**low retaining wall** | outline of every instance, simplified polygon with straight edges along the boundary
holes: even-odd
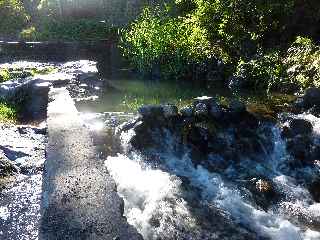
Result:
[[[121,55],[117,46],[117,41],[113,39],[111,40],[92,41],[84,42],[8,42],[0,41],[0,63],[10,62],[23,60],[47,62],[65,62],[83,59],[96,61],[99,72],[104,76],[115,75],[119,69],[127,65]]]

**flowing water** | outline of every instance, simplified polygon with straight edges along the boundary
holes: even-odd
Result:
[[[260,162],[255,159],[243,158],[240,165],[234,165],[231,161],[225,169],[213,171],[200,164],[196,166],[192,161],[189,149],[184,149],[177,154],[176,138],[168,132],[166,136],[154,134],[156,138],[161,138],[161,143],[147,156],[136,151],[130,146],[130,140],[136,133],[132,130],[121,133],[120,141],[111,141],[109,136],[105,140],[101,155],[105,162],[106,167],[117,183],[119,193],[125,202],[125,214],[129,223],[136,227],[146,240],[161,239],[260,239],[289,240],[320,240],[320,204],[314,201],[305,185],[300,182],[298,175],[302,172],[306,175],[319,175],[319,170],[304,168],[297,170],[289,169],[289,155],[286,150],[286,145],[281,136],[280,121],[271,125],[266,127],[270,128],[273,148],[271,152],[266,151]],[[280,199],[264,208],[258,206],[254,200],[254,196],[243,187],[245,183],[255,180],[246,178],[251,172],[269,179],[281,194]],[[83,102],[78,103],[78,107],[84,111],[99,112],[116,111],[130,111],[124,103],[123,99],[128,99],[128,91],[119,91],[110,95],[113,99],[111,106],[108,102],[107,92],[104,99],[89,103]],[[302,114],[293,117],[306,119],[312,122],[314,129],[315,142],[320,132],[320,120],[312,115]],[[106,132],[102,126],[103,121],[109,134],[115,134],[119,122],[110,127],[109,117],[104,114],[104,119],[100,123],[100,132]],[[152,103],[167,102],[159,97],[156,101],[145,92],[143,98],[144,103]],[[221,156],[217,155],[205,160],[215,162],[227,161]],[[254,96],[243,95],[242,98],[252,102],[257,106]],[[109,145],[113,145],[113,152],[105,150]],[[147,83],[147,89],[155,87]],[[225,97],[231,97],[229,93],[223,93]],[[128,121],[135,116],[127,116]],[[143,91],[147,91],[144,84]],[[117,112],[112,116],[116,118]],[[97,127],[97,122],[92,125]],[[115,148],[115,144],[121,145]],[[117,83],[120,87],[122,82]]]
[[[243,161],[244,166],[240,169],[234,169],[231,163],[225,172],[211,172],[200,165],[194,167],[187,150],[182,157],[177,157],[174,152],[175,139],[169,135],[164,139],[164,146],[158,149],[158,159],[153,159],[154,162],[146,161],[145,157],[129,149],[127,144],[133,132],[122,133],[122,143],[125,150],[123,154],[108,157],[105,163],[107,168],[118,184],[118,191],[125,201],[125,213],[128,221],[140,231],[146,239],[241,239],[310,240],[320,239],[319,225],[320,215],[320,204],[313,201],[307,189],[296,183],[295,179],[285,173],[280,169],[286,164],[287,154],[285,148],[285,144],[281,138],[279,128],[274,125],[272,135],[273,141],[275,145],[273,153],[264,162],[265,166],[249,159]],[[237,181],[245,171],[249,171],[253,168],[258,174],[266,175],[276,184],[283,194],[279,203],[264,210],[256,206],[243,192],[240,185]],[[298,215],[297,211],[301,211],[306,222],[295,221],[293,214]],[[313,119],[319,127],[320,119]]]

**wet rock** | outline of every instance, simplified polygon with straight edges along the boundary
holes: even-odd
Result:
[[[180,110],[180,114],[183,116],[181,117],[189,118],[193,116],[193,108],[190,106],[186,107],[185,107],[181,109]]]
[[[248,182],[247,187],[248,189],[251,193],[253,198],[257,205],[261,207],[262,209],[266,210],[273,204],[277,201],[279,195],[276,191],[271,181],[265,179],[253,178]]]
[[[318,179],[313,180],[311,184],[310,184],[308,188],[309,188],[309,191],[312,196],[314,200],[314,201],[319,202],[320,202],[320,178],[316,178]]]
[[[311,134],[313,130],[313,126],[312,125],[309,121],[302,119],[291,119],[289,123],[289,130],[291,135],[295,136],[299,134],[303,135],[307,135]]]
[[[220,119],[221,118],[223,114],[223,110],[221,106],[217,103],[216,102],[212,102],[210,105],[209,110],[210,115],[214,118],[216,119]]]
[[[19,168],[16,166],[10,161],[6,159],[5,158],[4,156],[0,156],[0,177],[6,177],[11,176],[19,172]]]
[[[148,119],[152,119],[157,120],[155,119],[162,118],[164,116],[163,111],[163,109],[161,105],[144,105],[138,109],[138,113],[143,117],[141,118]]]
[[[294,157],[297,159],[302,161],[303,162],[307,162],[309,159],[309,155],[312,145],[312,140],[310,137],[303,135],[298,135],[288,140],[287,141],[287,149],[292,155]]]
[[[30,134],[30,130],[34,132],[36,134],[46,135],[47,133],[47,126],[45,125],[43,126],[33,127],[21,125],[17,127],[18,132],[23,135]]]
[[[310,88],[306,90],[305,93],[303,97],[303,106],[306,108],[310,108],[314,106],[319,106],[320,104],[320,89],[318,88]]]
[[[256,183],[256,188],[258,192],[263,193],[268,193],[273,192],[273,188],[270,182],[269,182],[265,180],[259,179]]]
[[[169,104],[165,105],[161,105],[164,117],[166,118],[170,118],[178,116],[178,109],[175,105]]]
[[[246,105],[240,101],[236,100],[235,100],[231,101],[231,102],[229,106],[230,111],[233,113],[241,113],[246,112]]]
[[[141,124],[142,122],[140,118],[139,118],[132,120],[133,121],[126,122],[117,127],[116,132],[116,134],[118,134],[122,132],[126,132],[130,130],[130,129],[134,129],[137,125]]]
[[[194,110],[195,116],[202,117],[207,116],[208,114],[208,108],[206,104],[202,103],[199,103],[195,105],[195,109]]]

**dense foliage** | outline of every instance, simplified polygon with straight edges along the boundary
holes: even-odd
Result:
[[[275,38],[282,32],[285,20],[290,14],[293,9],[293,0],[271,0],[267,1],[261,0],[195,0],[196,6],[197,6],[193,14],[205,29],[210,33],[209,37],[211,41],[218,41],[229,54],[233,57],[249,57],[255,54],[258,48],[262,47],[268,39],[266,38]]]
[[[207,39],[207,32],[194,22],[193,18],[170,17],[166,12],[161,12],[159,7],[153,10],[146,8],[138,20],[134,22],[129,30],[123,32],[121,46],[125,55],[129,57],[133,64],[137,67],[140,72],[147,73],[155,69],[160,70],[162,77],[169,78],[175,77],[177,78],[188,75],[189,66],[196,67],[200,67],[203,62],[211,58],[213,50],[211,45]]]
[[[286,57],[285,55],[284,63],[287,68],[288,77],[292,81],[303,88],[311,87],[315,86],[316,87],[320,87],[320,47],[315,44],[311,39],[302,37],[297,37],[296,41],[292,45],[288,50]]]
[[[18,0],[0,0],[0,17],[1,15],[0,24],[0,36],[5,36],[10,37],[16,35],[27,23],[29,19],[29,17],[20,1]]]
[[[317,86],[320,73],[318,61],[319,52],[317,47],[311,39],[298,37],[294,44],[290,44],[300,32],[292,33],[293,26],[290,20],[301,7],[295,0],[223,0],[177,0],[165,5],[170,7],[154,9],[147,8],[136,21],[123,31],[121,45],[124,54],[139,71],[146,74],[154,74],[155,70],[160,72],[161,77],[192,79],[208,79],[210,75],[221,80],[227,85],[231,75],[238,79],[238,86],[255,89],[262,89],[282,91],[293,91],[310,86]],[[216,63],[220,61],[224,66],[222,76],[218,76],[221,69]]]

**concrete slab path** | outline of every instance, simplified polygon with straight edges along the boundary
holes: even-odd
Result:
[[[79,117],[73,101],[65,88],[52,88],[49,93],[48,116],[48,135],[47,158],[45,165],[45,169],[43,183],[43,193],[41,211],[42,217],[40,233],[40,240],[79,240],[84,239],[129,240],[142,239],[141,235],[132,226],[128,224],[123,214],[124,205],[122,200],[118,195],[116,191],[116,186],[113,180],[104,169],[101,162],[97,160],[96,153],[88,129],[84,127]]]

